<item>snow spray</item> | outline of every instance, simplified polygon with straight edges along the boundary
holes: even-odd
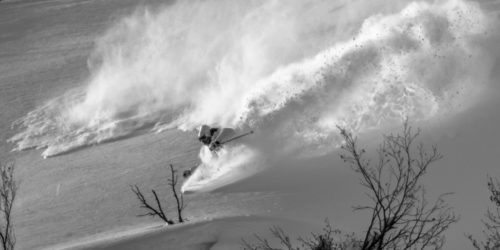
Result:
[[[499,26],[477,4],[460,0],[439,1],[435,3],[400,1],[352,1],[306,0],[243,1],[219,0],[215,1],[184,1],[153,11],[143,8],[115,23],[97,40],[94,52],[89,56],[88,65],[91,73],[84,89],[73,91],[49,101],[15,122],[21,132],[10,140],[18,144],[15,149],[44,148],[43,157],[56,155],[81,147],[128,135],[139,129],[148,128],[157,132],[167,129],[192,130],[203,124],[257,131],[248,146],[268,155],[304,155],[330,153],[340,141],[336,124],[358,132],[390,126],[406,117],[418,122],[458,113],[471,106],[488,86],[496,54],[483,42],[493,39],[491,30]]]

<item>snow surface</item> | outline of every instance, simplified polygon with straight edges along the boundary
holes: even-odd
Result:
[[[324,218],[329,217],[333,224],[347,232],[362,230],[366,215],[352,212],[351,207],[365,201],[357,176],[339,160],[335,148],[338,141],[334,125],[340,123],[357,130],[366,146],[375,146],[382,132],[392,130],[401,115],[409,114],[424,131],[426,144],[437,143],[445,157],[429,173],[426,183],[430,197],[445,192],[456,192],[451,200],[462,220],[447,233],[447,249],[459,249],[468,244],[463,233],[479,233],[482,217],[489,201],[485,185],[486,175],[500,176],[496,157],[500,151],[499,116],[500,84],[498,1],[481,1],[478,6],[457,0],[443,1],[437,5],[404,1],[288,1],[287,5],[229,1],[193,2],[172,7],[162,1],[142,1],[152,11],[137,10],[137,1],[107,0],[23,1],[0,2],[0,140],[14,139],[14,143],[0,143],[0,155],[15,158],[17,163],[16,175],[21,184],[14,214],[19,249],[61,248],[92,249],[186,249],[194,248],[235,249],[241,238],[251,238],[254,232],[266,235],[266,228],[275,224],[283,225],[293,236],[321,227]],[[154,188],[167,195],[168,163],[182,171],[202,163],[193,180],[184,184],[188,205],[186,216],[192,221],[188,224],[166,228],[157,226],[152,219],[135,217],[142,212],[128,185],[137,184],[145,190]],[[255,136],[227,148],[220,159],[214,159],[200,148],[193,128],[204,122],[219,125],[257,128]],[[185,39],[164,47],[165,37],[178,38],[187,34]],[[12,147],[20,149],[39,148],[43,150],[8,153]],[[202,91],[188,98],[185,93],[194,89]],[[226,26],[227,32],[212,36]],[[16,119],[17,129],[9,129]],[[229,22],[216,13],[224,13]]]

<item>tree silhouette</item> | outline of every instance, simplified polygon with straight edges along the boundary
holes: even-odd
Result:
[[[500,190],[500,182],[495,178],[488,176],[488,180],[487,185],[490,192],[490,200],[496,206],[494,210],[488,208],[486,215],[486,220],[483,220],[483,224],[485,228],[483,232],[485,239],[483,242],[477,240],[471,235],[467,235],[472,244],[475,249],[480,250],[482,249],[487,250],[495,250],[500,249]]]
[[[282,247],[278,248],[272,246],[268,240],[255,235],[257,243],[251,244],[243,240],[243,249],[256,250],[277,250],[281,249],[294,250],[304,249],[317,250],[328,250],[361,249],[365,250],[398,249],[441,249],[444,243],[444,232],[453,223],[457,222],[458,218],[444,200],[446,194],[441,195],[434,203],[430,204],[425,197],[425,190],[421,183],[422,178],[431,164],[442,158],[436,147],[426,150],[422,143],[415,146],[420,130],[414,133],[406,120],[401,133],[383,136],[383,142],[379,145],[378,156],[374,164],[367,158],[365,150],[358,147],[357,140],[347,129],[339,127],[340,133],[343,140],[340,157],[351,166],[354,171],[359,174],[361,183],[368,191],[369,203],[363,206],[357,206],[354,210],[366,210],[370,212],[369,222],[363,236],[358,238],[353,234],[344,234],[339,230],[334,230],[328,222],[322,234],[313,234],[312,238],[308,240],[298,239],[302,244],[301,248],[293,245],[290,239],[280,227],[274,227],[270,229],[273,237],[279,241]]]
[[[0,164],[0,212],[1,216],[0,221],[1,221],[0,228],[0,240],[2,245],[2,249],[6,250],[10,250],[14,249],[16,239],[14,234],[14,230],[12,218],[12,210],[13,206],[16,196],[17,188],[18,188],[14,179],[14,169],[15,165],[14,162],[9,162],[6,164]]]
[[[453,223],[457,222],[458,218],[452,211],[450,206],[445,203],[444,198],[446,194],[441,195],[432,205],[425,199],[425,190],[420,181],[431,164],[442,158],[436,147],[432,146],[431,150],[427,151],[422,143],[415,147],[416,140],[420,134],[420,130],[413,132],[411,127],[405,120],[401,133],[385,135],[383,142],[379,147],[377,160],[373,163],[365,157],[366,151],[358,147],[356,138],[344,128],[339,127],[340,132],[343,139],[341,158],[353,168],[361,177],[361,183],[368,191],[367,195],[370,199],[370,204],[356,207],[357,210],[368,210],[371,215],[367,228],[362,239],[361,249],[423,249],[427,248],[438,249],[442,248],[444,241],[443,232]]]
[[[130,186],[140,203],[142,208],[148,211],[137,216],[150,216],[154,217],[158,216],[165,222],[170,225],[171,224],[175,224],[174,220],[168,218],[163,208],[160,200],[157,193],[153,188],[151,191],[155,200],[153,204],[149,203],[137,185]],[[186,206],[184,202],[184,198],[182,193],[179,193],[177,188],[178,180],[177,172],[174,168],[172,164],[170,164],[170,177],[167,182],[170,187],[171,187],[171,191],[174,197],[176,202],[177,218],[177,223],[184,223],[185,219],[182,214],[183,211]]]

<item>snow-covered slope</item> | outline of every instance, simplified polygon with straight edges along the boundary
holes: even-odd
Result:
[[[147,226],[152,220],[135,217],[141,211],[128,185],[137,184],[146,190],[154,188],[166,194],[167,164],[172,163],[181,171],[199,164],[207,168],[187,185],[200,192],[186,196],[189,202],[186,214],[194,223],[186,226],[142,232],[122,242],[115,238],[109,249],[126,244],[152,244],[160,249],[178,249],[173,246],[210,246],[214,230],[218,239],[214,249],[234,249],[237,240],[268,227],[264,218],[253,228],[251,218],[220,220],[198,223],[206,219],[264,213],[271,222],[288,224],[296,218],[319,227],[325,216],[345,231],[359,231],[363,224],[362,216],[353,217],[351,206],[363,202],[363,193],[354,174],[339,160],[335,151],[338,141],[335,124],[345,125],[361,133],[368,145],[375,145],[378,133],[394,128],[401,117],[408,115],[427,132],[426,142],[438,144],[446,158],[439,163],[426,180],[430,195],[454,190],[456,199],[452,201],[462,216],[462,223],[449,232],[449,249],[467,244],[462,227],[478,233],[481,217],[488,201],[484,181],[487,173],[500,176],[496,167],[500,124],[498,110],[500,69],[499,50],[498,1],[482,1],[479,5],[459,0],[441,1],[435,4],[405,1],[288,1],[190,1],[172,6],[162,1],[141,1],[139,9],[136,1],[110,0],[62,1],[13,1],[0,3],[0,138],[3,142],[14,136],[13,143],[0,143],[1,154],[17,159],[17,176],[21,183],[15,214],[18,249],[36,249],[87,238],[110,231],[116,232]],[[224,158],[214,159],[201,152],[192,129],[203,123],[256,129],[255,135],[243,142],[229,146]],[[23,149],[35,147],[43,150],[6,154],[12,147]],[[181,240],[166,246],[163,242],[172,235]],[[44,160],[39,154],[59,156]],[[15,120],[18,127],[10,129]],[[199,234],[207,237],[191,238]]]

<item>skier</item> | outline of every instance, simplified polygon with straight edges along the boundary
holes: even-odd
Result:
[[[218,131],[220,129],[216,128],[211,128],[207,125],[202,125],[199,131],[198,136],[199,141],[203,143],[204,145],[208,146],[211,144],[212,140]]]
[[[211,152],[217,157],[217,151],[226,143],[233,141],[251,134],[253,134],[253,130],[248,132],[237,136],[235,136],[235,130],[231,128],[221,128],[211,127],[207,125],[202,125],[199,130],[198,137],[199,141],[203,144],[208,147]],[[183,172],[183,178],[189,178],[197,168],[199,166],[195,166]]]
[[[222,144],[231,139],[235,134],[235,133],[234,129],[228,128],[217,128],[215,127],[211,128],[210,126],[206,125],[202,125],[199,131],[198,137],[199,141],[203,143],[204,145],[208,146],[211,151],[217,151],[222,145]]]

